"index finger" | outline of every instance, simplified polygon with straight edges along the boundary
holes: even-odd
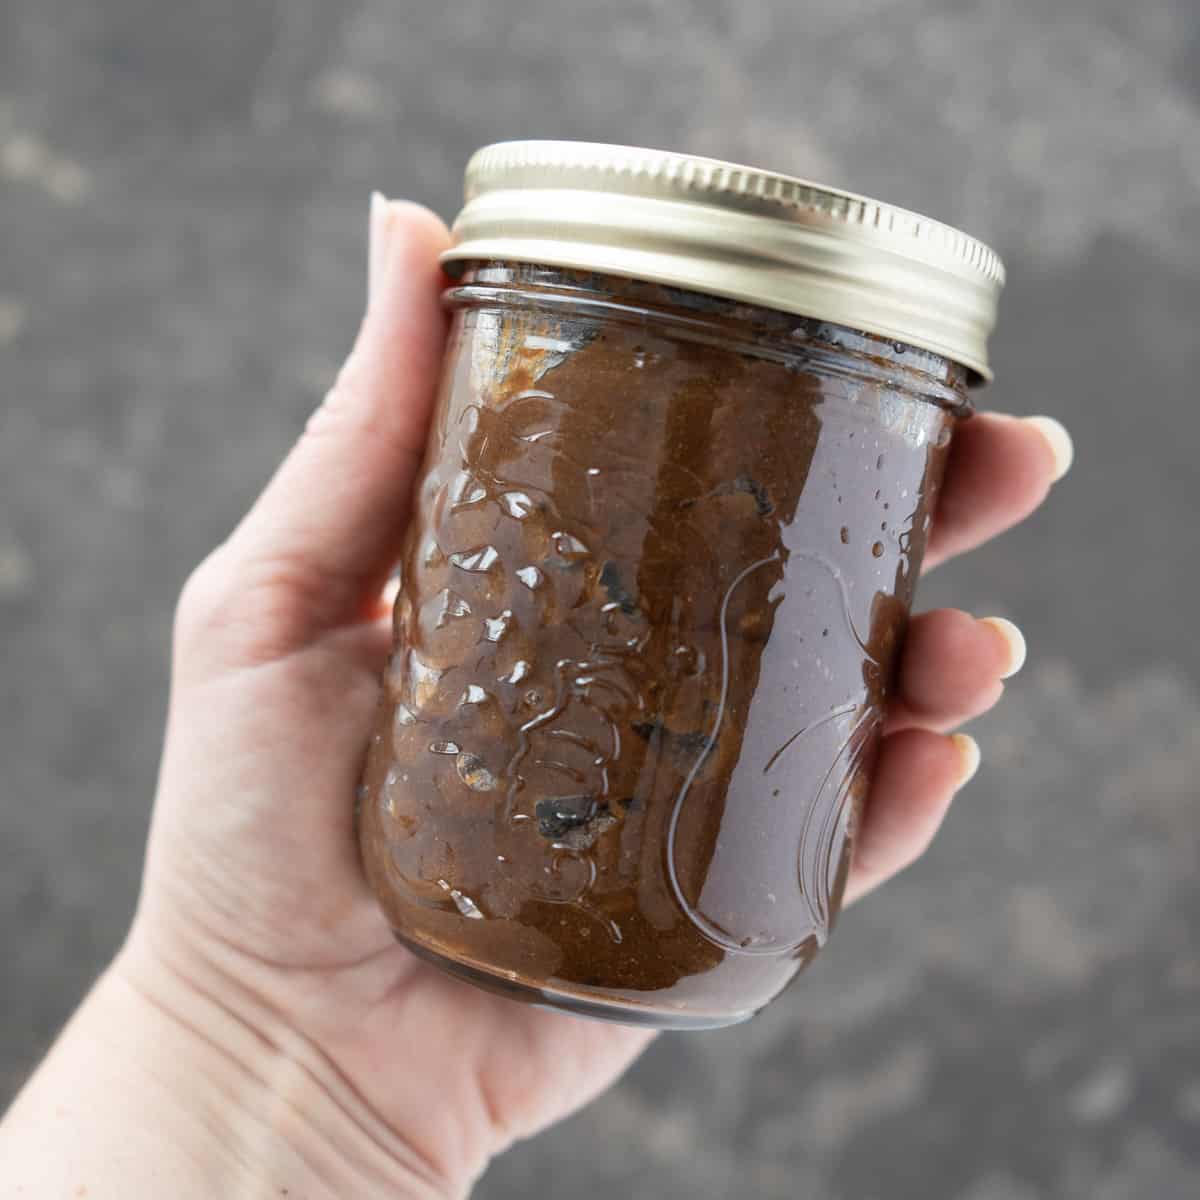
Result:
[[[1072,441],[1065,427],[1053,418],[1041,416],[1022,418],[987,412],[963,421],[956,431],[935,513],[924,565],[927,570],[956,555],[969,551],[1025,519],[1042,503],[1050,489],[1069,470],[1073,457]]]

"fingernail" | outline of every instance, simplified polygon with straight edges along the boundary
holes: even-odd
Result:
[[[383,274],[387,255],[389,202],[379,191],[374,191],[370,198],[368,269],[368,305],[377,294]]]
[[[1046,416],[1025,417],[1027,422],[1037,428],[1049,444],[1053,453],[1055,466],[1054,483],[1064,477],[1073,463],[1074,451],[1072,438],[1063,424],[1054,418]]]
[[[959,753],[961,764],[961,773],[958,788],[965,786],[975,775],[979,768],[981,760],[981,753],[979,745],[974,738],[969,735],[961,733],[955,733],[951,738]]]
[[[1008,649],[1008,665],[1001,675],[1001,679],[1007,679],[1018,673],[1024,665],[1027,655],[1027,645],[1023,634],[1013,622],[1001,617],[989,617],[980,619],[980,623],[990,625],[1004,640]]]
[[[389,611],[393,608],[400,591],[401,583],[399,576],[395,574],[384,584],[381,594],[381,601],[386,606]]]

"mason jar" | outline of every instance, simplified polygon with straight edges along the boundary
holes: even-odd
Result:
[[[466,199],[445,264],[452,321],[444,374],[402,566],[394,645],[359,799],[360,842],[368,878],[397,937],[415,952],[472,983],[543,1005],[652,1027],[703,1028],[741,1021],[767,1004],[822,947],[837,917],[900,648],[954,430],[970,414],[969,387],[988,378],[986,346],[1003,277],[997,256],[968,236],[900,209],[779,175],[677,154],[573,143],[507,143],[480,151],[468,166]]]

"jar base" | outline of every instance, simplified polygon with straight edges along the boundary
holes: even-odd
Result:
[[[419,958],[458,979],[503,997],[548,1010],[564,1012],[574,1016],[639,1027],[679,1031],[695,1031],[720,1028],[743,1023],[755,1015],[757,1009],[731,1015],[691,1013],[675,1009],[638,1004],[625,1005],[552,988],[540,988],[509,976],[452,958],[393,929],[396,940]]]

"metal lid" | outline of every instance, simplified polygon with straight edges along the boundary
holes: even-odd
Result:
[[[465,204],[453,227],[455,245],[442,257],[448,269],[465,260],[509,260],[599,271],[683,287],[834,322],[933,351],[968,367],[979,379],[991,379],[986,350],[1005,273],[999,257],[984,244],[955,229],[900,208],[786,176],[709,159],[652,150],[578,142],[526,141],[495,144],[477,151],[466,168]]]

